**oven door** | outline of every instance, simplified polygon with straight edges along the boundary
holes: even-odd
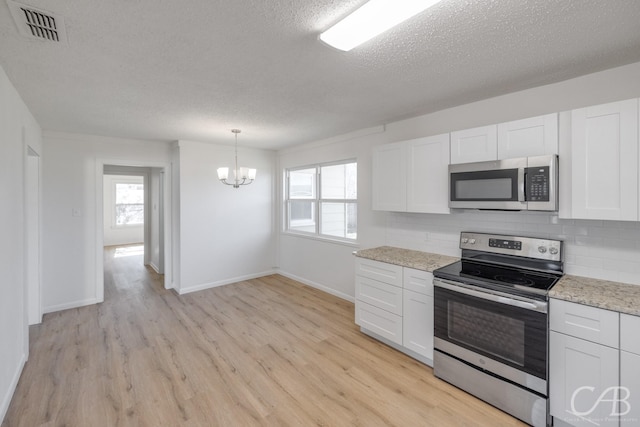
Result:
[[[527,165],[527,158],[509,159],[495,161],[449,165],[449,177],[450,191],[449,208],[495,209],[516,210],[528,209],[525,199],[525,169]]]
[[[546,396],[547,390],[547,302],[503,294],[490,293],[485,289],[463,285],[436,278],[434,282],[434,301],[435,311],[434,322],[435,348],[440,351]]]

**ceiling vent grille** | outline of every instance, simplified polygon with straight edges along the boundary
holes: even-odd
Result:
[[[21,35],[33,39],[43,40],[57,42],[66,42],[66,35],[63,18],[54,14],[37,9],[33,7],[21,4],[11,0],[7,0],[11,13]]]

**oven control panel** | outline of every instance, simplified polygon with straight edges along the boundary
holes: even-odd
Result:
[[[522,250],[522,241],[489,238],[488,243],[489,247],[518,250],[518,251]]]
[[[460,248],[494,253],[514,255],[554,261],[562,261],[562,242],[558,240],[527,237],[511,236],[469,232],[462,232],[460,236]]]

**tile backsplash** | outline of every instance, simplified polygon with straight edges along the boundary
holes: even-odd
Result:
[[[564,273],[640,285],[640,222],[585,220],[571,220],[558,218],[557,213],[474,211],[469,211],[456,211],[447,215],[398,213],[388,213],[385,239],[387,245],[455,256],[460,256],[460,250],[458,246],[459,232],[464,231],[487,232],[557,239],[564,241]]]

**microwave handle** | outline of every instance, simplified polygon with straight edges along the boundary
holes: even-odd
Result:
[[[518,201],[520,202],[524,202],[526,201],[525,190],[525,184],[526,178],[525,169],[523,168],[518,168]]]

